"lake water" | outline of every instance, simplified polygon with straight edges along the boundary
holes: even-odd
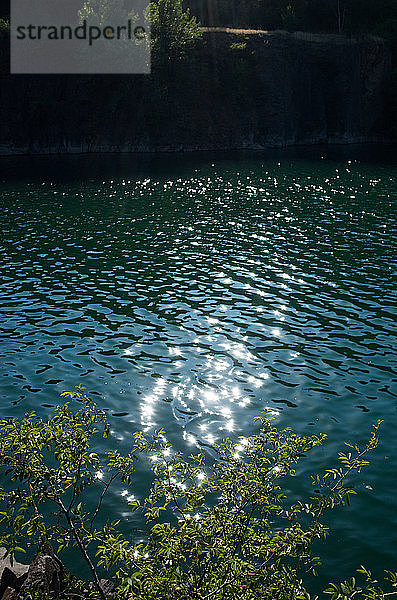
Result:
[[[328,433],[328,444],[301,463],[299,474],[303,476],[330,465],[345,440],[364,442],[374,421],[384,419],[380,445],[371,458],[371,465],[353,480],[358,493],[350,507],[333,513],[328,546],[317,549],[324,561],[319,584],[348,576],[362,563],[376,570],[395,567],[397,541],[396,450],[397,401],[395,340],[396,326],[395,293],[392,277],[395,265],[397,170],[395,150],[359,149],[354,147],[221,156],[199,155],[138,158],[118,155],[1,160],[0,305],[0,368],[1,416],[21,416],[33,408],[44,415],[59,402],[60,392],[84,384],[110,416],[113,444],[125,451],[134,431],[164,428],[175,446],[190,451],[200,444],[205,450],[223,437],[250,434],[254,417],[265,408],[271,409],[279,426],[291,426],[301,433]],[[140,529],[139,517],[132,513],[120,488],[108,500],[108,508],[136,533]],[[143,493],[148,474],[140,471],[135,495]],[[299,477],[293,495],[305,489]]]

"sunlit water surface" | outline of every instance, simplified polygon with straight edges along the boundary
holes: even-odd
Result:
[[[376,570],[396,567],[397,522],[396,475],[396,417],[397,399],[394,345],[396,326],[393,280],[395,229],[396,163],[388,155],[373,161],[370,152],[349,149],[280,153],[265,156],[134,158],[119,156],[27,159],[2,159],[1,209],[0,378],[2,416],[20,416],[32,408],[45,415],[58,403],[61,391],[83,384],[108,412],[114,446],[126,451],[136,430],[151,432],[162,426],[175,447],[189,451],[200,447],[207,451],[224,436],[248,435],[253,429],[253,417],[270,408],[279,426],[293,426],[299,433],[328,433],[328,444],[301,463],[293,495],[310,488],[309,473],[329,466],[345,440],[363,442],[377,418],[384,419],[381,444],[372,457],[371,465],[353,481],[358,493],[351,508],[338,511],[331,519],[332,531],[327,548],[317,548],[324,561],[320,584],[348,576],[363,562]],[[108,500],[107,508],[138,539],[143,525],[127,503],[132,496],[121,487]],[[139,467],[134,495],[142,495],[148,484],[149,473]]]

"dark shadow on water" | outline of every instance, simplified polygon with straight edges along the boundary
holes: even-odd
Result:
[[[0,182],[50,180],[61,182],[85,180],[135,178],[145,176],[169,176],[181,171],[185,173],[203,168],[223,166],[227,167],[228,163],[238,163],[242,164],[246,161],[268,161],[283,162],[287,160],[300,161],[331,161],[342,162],[349,161],[389,166],[397,166],[397,144],[354,144],[352,145],[323,145],[290,147],[285,149],[248,150],[221,152],[212,152],[121,154],[114,153],[100,154],[21,156],[0,157]]]

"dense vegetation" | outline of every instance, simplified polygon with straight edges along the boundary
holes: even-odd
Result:
[[[269,30],[280,29],[325,32],[331,33],[344,31],[351,34],[364,33],[377,33],[386,36],[397,29],[397,0],[327,0],[152,0],[153,4],[157,4],[160,10],[170,13],[175,6],[190,10],[203,26],[222,26],[244,28],[253,28]],[[9,20],[9,0],[0,0],[0,18]],[[84,4],[83,0],[70,0],[77,10]],[[176,15],[181,18],[178,7]]]
[[[105,598],[99,582],[98,570],[102,566],[113,571],[119,600],[192,600],[311,600],[305,581],[315,574],[319,559],[312,553],[327,536],[326,515],[336,507],[346,504],[354,491],[354,475],[368,464],[367,454],[377,446],[380,422],[374,426],[368,443],[362,448],[349,443],[346,452],[339,453],[339,464],[311,478],[314,488],[307,500],[291,501],[288,479],[295,474],[297,463],[324,442],[325,436],[300,436],[290,429],[278,430],[270,418],[259,418],[259,432],[234,441],[226,439],[215,448],[212,456],[199,453],[186,457],[174,451],[161,430],[150,441],[137,432],[131,440],[131,452],[124,456],[114,449],[100,457],[94,450],[97,435],[109,436],[109,426],[105,413],[97,408],[82,391],[63,394],[78,400],[80,408],[72,412],[69,402],[57,408],[53,416],[43,420],[34,413],[27,414],[23,420],[0,420],[0,544],[12,554],[19,549],[34,548],[53,543],[59,552],[74,545],[89,566],[96,591],[89,597]],[[389,591],[385,591],[365,567],[360,567],[360,578],[329,586],[325,592],[332,600],[380,600],[397,596],[397,574],[386,573]],[[119,486],[120,481],[126,489],[129,503],[147,523],[146,539],[141,542],[119,532],[119,523],[108,514],[97,524],[105,496]],[[143,461],[153,472],[151,488],[146,498],[134,498],[134,472],[137,461]],[[63,591],[63,598],[84,597],[83,583],[71,578]],[[25,590],[30,599],[43,600],[43,591]],[[87,505],[90,490],[96,490],[97,506]]]
[[[270,30],[280,29],[334,33],[343,31],[350,34],[375,33],[386,35],[396,31],[397,23],[397,4],[396,0],[325,0],[220,0],[216,2],[209,0],[185,0],[185,3],[205,26],[221,26],[254,28]]]

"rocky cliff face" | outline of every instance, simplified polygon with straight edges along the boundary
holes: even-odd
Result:
[[[26,598],[62,598],[77,597],[82,600],[91,598],[99,598],[95,584],[81,581],[69,574],[61,561],[54,552],[50,543],[46,542],[41,552],[37,553],[29,565],[22,564],[15,561],[11,564],[9,558],[5,556],[5,548],[0,548],[0,600],[22,600]],[[114,583],[106,579],[102,579],[98,582],[106,598],[114,598],[116,589]]]
[[[390,56],[382,40],[374,38],[361,41],[353,40],[334,35],[318,35],[299,33],[291,34],[284,32],[244,34],[245,51],[250,55],[254,66],[253,74],[257,79],[255,111],[251,114],[254,121],[244,139],[248,145],[280,146],[321,142],[336,143],[351,143],[373,140],[381,133],[385,94],[390,68]],[[232,34],[225,29],[207,33],[216,49],[231,43],[227,40]]]
[[[189,61],[161,81],[153,74],[149,79],[142,76],[121,79],[111,78],[3,76],[1,111],[0,154],[23,153],[123,151],[127,152],[276,147],[298,144],[329,143],[350,143],[381,140],[387,135],[384,119],[384,107],[391,64],[390,51],[379,37],[354,40],[340,36],[279,32],[266,32],[220,29],[206,29],[199,47]]]

